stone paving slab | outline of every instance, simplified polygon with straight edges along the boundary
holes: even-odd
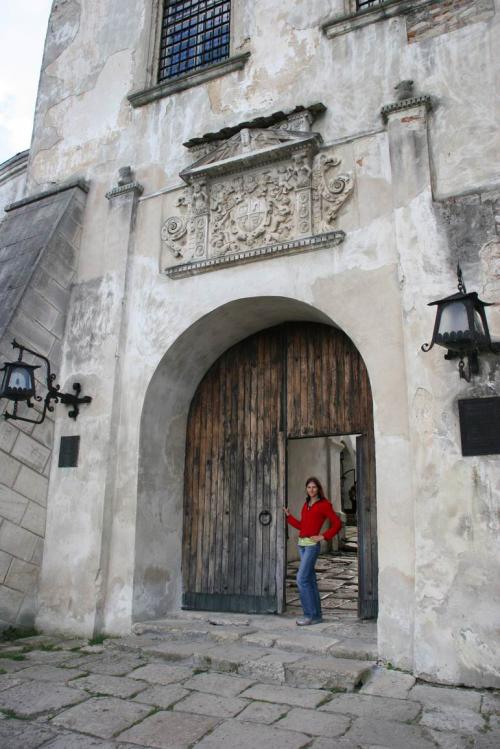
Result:
[[[482,735],[478,735],[474,738],[473,749],[497,749],[500,745],[500,731],[494,731]]]
[[[296,652],[319,653],[322,655],[339,642],[338,638],[331,638],[317,634],[307,634],[297,627],[297,632],[293,632],[288,635],[277,635],[275,641],[275,646],[281,649]],[[309,627],[306,631],[309,632]]]
[[[496,693],[487,693],[483,694],[482,698],[481,711],[488,714],[500,714],[500,691]]]
[[[360,749],[361,745],[342,738],[336,739],[333,743],[331,739],[327,739],[322,737],[318,737],[309,744],[307,749]],[[388,748],[378,745],[379,746],[372,745],[363,745],[362,749],[386,749]]]
[[[269,724],[273,723],[287,714],[292,708],[288,705],[266,702],[253,701],[243,711],[236,716],[237,720]]]
[[[436,730],[427,729],[429,735],[439,749],[472,749],[473,745],[473,741],[472,737],[454,732],[444,732]]]
[[[249,679],[239,676],[230,676],[232,675],[205,672],[196,675],[183,683],[184,688],[205,692],[212,694],[230,697],[238,695],[253,684],[255,680]]]
[[[67,664],[72,665],[72,662],[79,657],[79,653],[60,650],[42,651],[38,650],[34,650],[25,653],[26,659],[30,666],[36,664],[39,665],[46,664],[55,666],[63,664]]]
[[[269,650],[253,646],[229,645],[227,646],[218,646],[207,649],[204,654],[200,654],[196,657],[194,662],[201,667],[208,668],[221,672],[236,672],[247,664],[269,654]]]
[[[249,627],[225,627],[213,626],[209,632],[210,639],[217,643],[229,642],[235,642],[242,641],[245,636],[249,636],[256,632],[255,628]]]
[[[68,685],[95,694],[125,698],[131,697],[136,695],[148,686],[146,682],[142,682],[137,679],[131,679],[124,677],[120,677],[98,674],[93,674],[71,681]]]
[[[300,749],[310,743],[311,738],[302,733],[280,730],[270,726],[258,724],[252,724],[234,720],[226,722],[219,726],[210,734],[203,739],[196,745],[196,749],[245,749],[256,749],[256,747],[264,747],[268,749]]]
[[[295,686],[309,686],[315,688],[340,689],[351,691],[358,685],[365,681],[373,666],[372,662],[328,657],[319,658],[304,658],[285,667],[286,683]]]
[[[428,708],[438,709],[442,707],[449,708],[453,707],[479,711],[481,704],[481,694],[477,691],[465,689],[458,689],[451,687],[438,687],[425,684],[416,684],[410,691],[408,695],[409,698],[423,703]]]
[[[435,749],[435,744],[423,727],[413,725],[409,725],[392,721],[378,721],[371,718],[358,718],[347,732],[343,738],[364,747],[375,746],[385,747],[389,749]]]
[[[411,688],[415,685],[416,679],[412,675],[379,667],[372,671],[370,680],[364,684],[360,691],[363,694],[369,694],[402,699],[407,697]]]
[[[274,646],[276,639],[276,635],[271,632],[257,632],[243,636],[242,643],[246,644],[259,646],[265,648],[271,648]]]
[[[269,653],[270,654],[253,661],[248,661],[238,666],[238,673],[242,675],[259,681],[266,682],[284,684],[286,677],[285,669],[287,663],[293,663],[302,659],[303,654],[299,653],[292,653],[276,650]]]
[[[0,747],[3,749],[36,749],[49,740],[56,734],[46,726],[21,720],[9,719],[0,720]]]
[[[260,701],[273,702],[301,707],[315,708],[330,697],[329,693],[324,690],[296,688],[288,686],[262,684],[258,684],[249,688],[241,694],[241,697]]]
[[[161,708],[166,710],[179,701],[190,694],[189,690],[183,688],[175,684],[171,685],[165,686],[162,685],[152,686],[139,693],[133,700],[145,704],[149,704],[156,707]]]
[[[373,717],[383,720],[392,720],[404,722],[414,720],[420,712],[422,705],[413,701],[357,694],[345,694],[341,695],[334,695],[331,701],[320,707],[320,711],[340,713],[366,718]]]
[[[133,670],[145,664],[147,660],[135,654],[121,654],[117,655],[114,651],[100,655],[83,657],[72,662],[72,666],[76,668],[81,668],[88,672],[119,676],[124,676]]]
[[[217,719],[208,717],[169,711],[162,711],[154,714],[119,735],[118,739],[133,744],[139,744],[158,749],[186,749],[213,728],[217,723]]]
[[[52,719],[52,724],[80,732],[107,739],[124,730],[142,718],[146,717],[151,711],[150,707],[133,702],[110,697],[92,698],[81,704],[64,711]]]
[[[20,661],[2,658],[0,661],[0,674],[10,673],[14,673],[22,670],[31,665],[27,658]]]
[[[376,661],[378,657],[378,649],[376,641],[372,641],[367,639],[355,638],[347,638],[342,640],[329,649],[329,655],[341,658],[365,659],[367,660]]]
[[[159,662],[155,662],[138,668],[127,675],[131,679],[141,680],[150,683],[166,685],[183,681],[193,676],[193,669],[186,666],[176,666]]]
[[[82,648],[88,646],[88,640],[84,639],[65,639],[56,641],[55,645],[62,650],[70,651]]]
[[[0,675],[0,692],[23,683],[22,679],[15,678],[15,677],[9,674],[4,675]]]
[[[210,694],[199,692],[193,692],[181,701],[175,704],[173,708],[176,711],[206,715],[223,718],[231,718],[238,714],[249,704],[249,700],[236,697],[230,697]]]
[[[434,729],[450,731],[460,731],[475,732],[484,730],[486,726],[485,717],[472,710],[460,708],[445,708],[441,707],[439,711],[428,710],[424,710],[420,724]]]
[[[40,681],[57,682],[67,682],[86,674],[86,670],[69,668],[61,668],[50,665],[36,665],[28,667],[17,673],[17,677],[21,679],[27,679]]]
[[[64,732],[52,741],[43,745],[43,749],[116,749],[116,744],[111,741],[103,741],[103,740],[79,734]]]
[[[275,728],[304,732],[313,736],[321,736],[331,738],[338,737],[345,733],[351,724],[351,720],[343,715],[320,713],[315,710],[311,710],[300,708],[294,708],[286,716],[275,724]]]
[[[203,659],[203,655],[215,647],[212,642],[196,641],[187,642],[183,641],[167,641],[157,643],[149,646],[145,645],[141,646],[141,652],[145,655],[150,655],[173,661],[183,661],[190,658],[194,663],[198,663]]]
[[[13,710],[18,716],[30,717],[56,711],[87,699],[88,695],[86,692],[59,684],[36,681],[29,682],[27,681],[22,684],[0,692],[0,708],[6,710]]]

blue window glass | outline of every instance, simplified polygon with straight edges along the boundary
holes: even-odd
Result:
[[[159,81],[176,76],[225,59],[229,57],[230,35],[230,0],[166,0],[164,7],[160,48]]]

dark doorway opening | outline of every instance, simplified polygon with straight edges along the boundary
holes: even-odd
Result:
[[[332,436],[289,440],[287,447],[287,482],[288,508],[298,518],[305,498],[304,482],[308,475],[317,476],[322,483],[326,494],[343,523],[342,531],[332,540],[321,543],[321,553],[316,566],[316,572],[324,620],[351,620],[358,618],[358,576],[359,572],[356,485],[356,435]],[[296,581],[299,559],[297,544],[298,532],[288,526],[285,602],[287,615],[298,616],[302,614]]]

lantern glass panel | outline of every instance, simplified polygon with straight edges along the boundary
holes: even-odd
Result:
[[[31,371],[22,366],[19,366],[11,368],[8,386],[12,389],[27,390],[33,390],[33,385],[32,380],[33,376]]]
[[[469,331],[469,324],[466,304],[460,301],[454,301],[445,305],[442,310],[439,326],[439,334],[442,336],[448,336],[466,333]]]
[[[477,310],[474,310],[473,318],[475,331],[481,336],[483,337],[485,336],[485,332],[483,322],[481,316]]]
[[[0,390],[0,397],[3,397],[3,393],[4,393],[7,387],[8,383],[9,371],[9,369],[6,365],[5,370],[3,375],[2,384]]]

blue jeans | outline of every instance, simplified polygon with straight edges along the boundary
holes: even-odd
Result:
[[[297,582],[301,603],[305,617],[313,619],[321,619],[322,616],[320,599],[315,571],[315,564],[320,552],[320,542],[312,546],[299,546],[300,560],[300,565],[297,574]]]

